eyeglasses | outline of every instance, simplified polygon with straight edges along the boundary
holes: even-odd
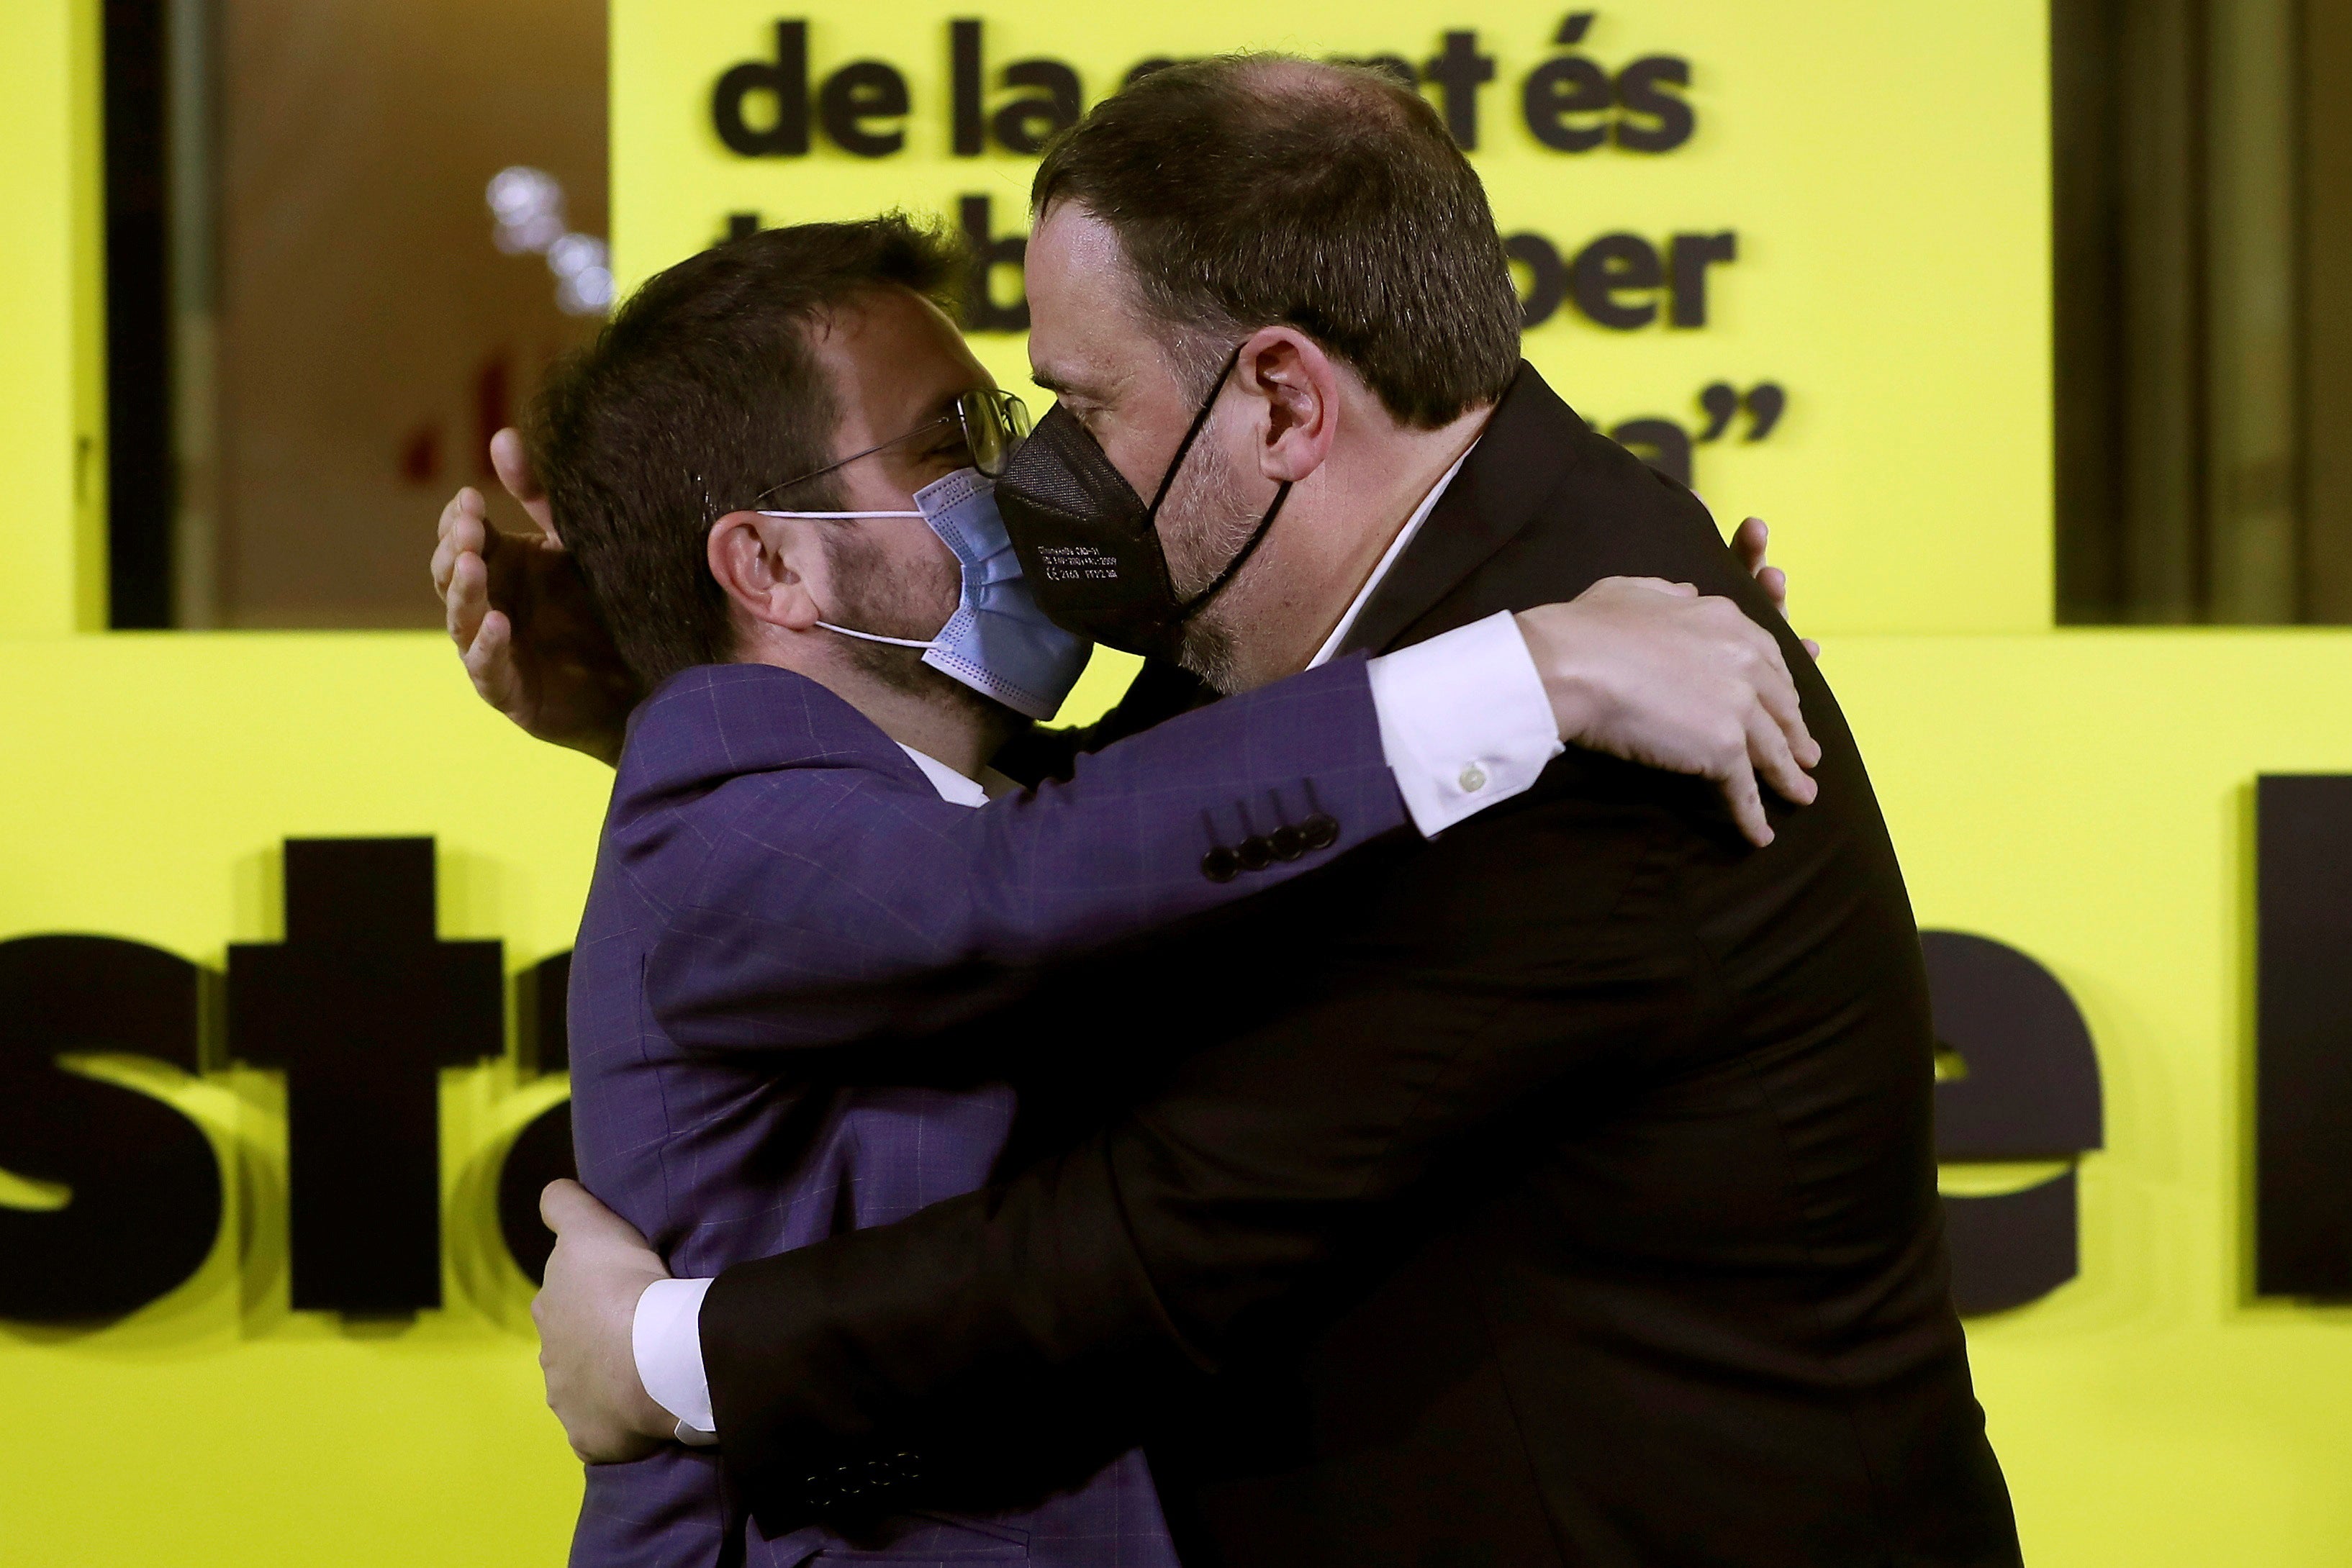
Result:
[[[779,493],[833,472],[855,461],[898,445],[949,424],[958,424],[972,466],[992,480],[1001,476],[1013,453],[1032,431],[1032,422],[1025,404],[1020,397],[992,387],[967,391],[957,397],[950,411],[894,438],[769,488],[754,498],[754,507]]]

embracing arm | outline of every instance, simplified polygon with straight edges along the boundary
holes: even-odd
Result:
[[[1532,832],[1474,824],[1393,868],[1378,914],[1309,1003],[1270,1025],[1215,1043],[1178,1066],[1166,1087],[1071,1153],[911,1218],[728,1270],[700,1310],[701,1347],[726,1464],[772,1524],[825,1509],[831,1499],[807,1479],[909,1450],[951,1469],[1013,1409],[1083,1408],[1088,1387],[1138,1388],[1190,1367],[1216,1371],[1332,1257],[1370,1237],[1396,1197],[1582,1063],[1689,1019],[1706,967],[1664,933],[1674,913],[1646,855],[1650,834],[1614,831],[1604,809],[1546,800]],[[1541,922],[1481,915],[1458,897],[1538,844],[1570,835],[1580,848],[1577,875],[1544,879],[1557,904]],[[1452,888],[1457,917],[1433,927],[1412,914]],[[1539,973],[1544,1005],[1529,1008],[1514,979]]]
[[[1204,706],[1076,759],[1070,778],[971,811],[893,791],[868,771],[845,769],[813,788],[808,775],[745,771],[692,806],[691,823],[651,812],[652,832],[628,821],[632,782],[625,775],[612,841],[625,869],[637,839],[691,836],[702,862],[646,960],[646,1000],[666,1031],[689,1050],[828,1045],[892,1030],[929,1030],[992,1004],[1012,970],[1080,954],[1180,921],[1308,871],[1408,822],[1431,836],[1526,789],[1567,738],[1652,766],[1714,778],[1751,839],[1770,841],[1758,778],[1799,802],[1812,799],[1813,746],[1778,647],[1729,601],[1646,580],[1611,579],[1566,604],[1492,616],[1370,662],[1345,660]]]
[[[637,855],[671,854],[690,841],[700,863],[669,904],[645,966],[646,1001],[669,1036],[688,1050],[827,1046],[887,1030],[929,1029],[992,1000],[996,976],[1053,957],[1067,957],[1184,918],[1291,877],[1407,823],[1406,807],[1386,761],[1365,662],[1353,659],[1191,713],[1079,761],[1071,778],[972,810],[898,785],[867,768],[748,772],[680,808],[657,804],[639,820],[627,817],[628,772],[609,846],[625,875]],[[711,681],[791,677],[717,671]]]

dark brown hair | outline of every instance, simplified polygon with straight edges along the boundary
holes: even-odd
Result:
[[[535,402],[530,432],[533,460],[564,539],[625,661],[648,688],[685,667],[732,658],[734,643],[726,594],[708,569],[707,533],[719,517],[753,504],[764,490],[829,463],[840,409],[805,332],[811,319],[864,289],[897,285],[951,309],[961,260],[949,239],[897,214],[862,222],[804,225],[760,232],[706,250],[648,279],[617,311],[591,346],[556,370]],[[794,504],[824,510],[837,506],[828,477],[794,495]]]
[[[1186,371],[1204,383],[1233,343],[1265,324],[1295,326],[1355,371],[1401,422],[1433,428],[1502,395],[1518,364],[1521,309],[1482,183],[1431,106],[1377,70],[1267,55],[1231,55],[1161,68],[1097,106],[1047,151],[1032,187],[1037,214],[1066,200],[1096,215],[1119,236],[1147,310],[1174,333],[1169,345]]]

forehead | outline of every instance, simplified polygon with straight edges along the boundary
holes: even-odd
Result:
[[[1025,260],[1024,278],[1032,316],[1030,356],[1041,384],[1100,394],[1128,378],[1140,365],[1158,365],[1163,356],[1159,344],[1146,331],[1135,300],[1126,255],[1114,231],[1087,210],[1066,201],[1049,209],[1033,235]]]
[[[831,380],[846,419],[854,421],[859,413],[886,412],[909,402],[921,403],[993,382],[951,322],[930,302],[903,287],[887,287],[864,290],[815,318],[808,327],[813,350]]]

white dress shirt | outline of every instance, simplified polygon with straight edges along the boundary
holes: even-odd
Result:
[[[1369,662],[1368,674],[1383,749],[1414,826],[1428,837],[1530,787],[1547,763],[1564,749],[1542,681],[1512,615],[1505,612]],[[633,1322],[633,1351],[640,1379],[650,1397],[677,1417],[677,1437],[691,1446],[718,1442],[698,1333],[698,1312],[711,1279],[656,1281],[641,1294]],[[1422,528],[1467,456],[1466,451],[1421,500],[1309,665],[1321,665],[1336,653],[1370,598]],[[903,747],[945,800],[976,809],[1013,785],[996,776],[993,789],[910,747]]]

